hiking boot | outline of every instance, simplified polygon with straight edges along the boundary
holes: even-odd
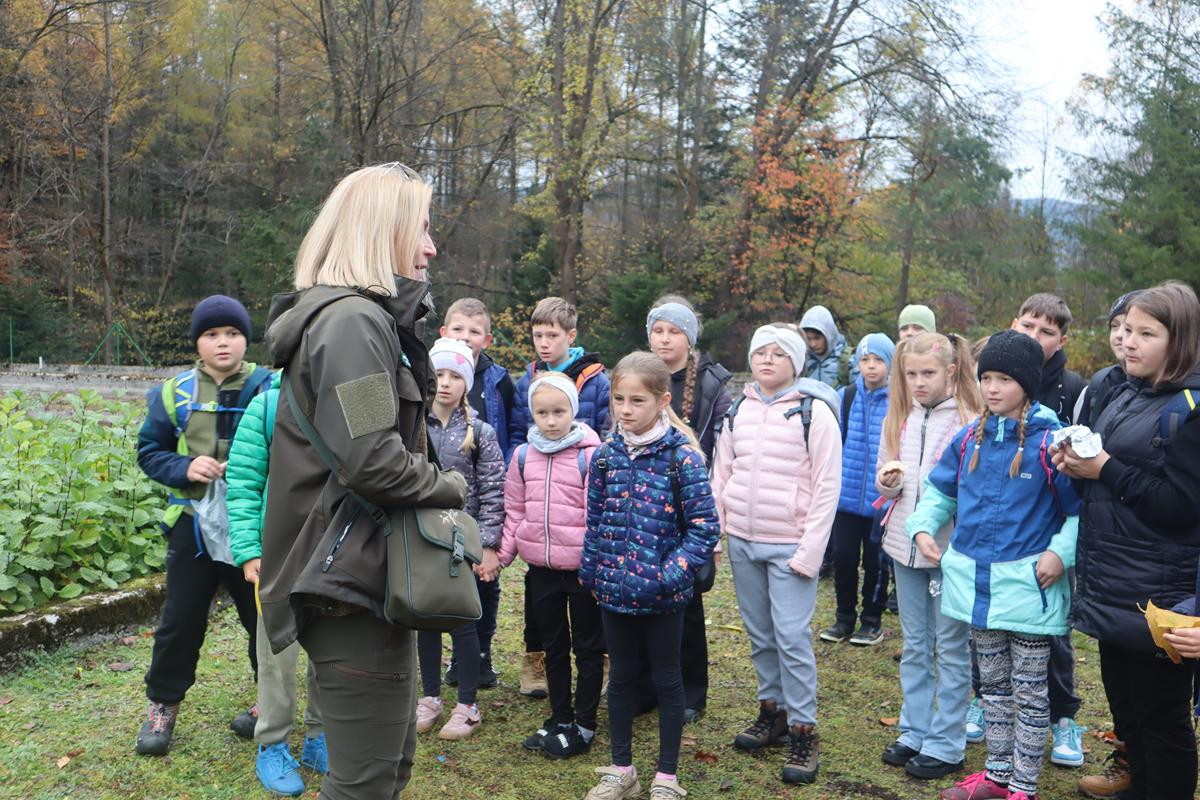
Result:
[[[592,743],[592,739],[585,739],[578,725],[572,724],[568,726],[560,726],[542,739],[542,750],[547,756],[557,759],[565,759],[588,752]]]
[[[453,687],[457,687],[458,683],[457,670],[457,662],[453,657],[444,674],[444,683],[448,686]]]
[[[923,780],[940,779],[952,773],[961,771],[964,767],[964,762],[961,760],[957,762],[948,762],[923,754],[917,754],[905,764],[905,771],[911,776]]]
[[[813,725],[792,725],[788,733],[790,749],[781,771],[781,778],[784,783],[790,784],[801,783],[810,784],[814,782],[819,768],[819,737]]]
[[[1127,758],[1124,752],[1120,750],[1113,750],[1106,759],[1107,765],[1102,774],[1082,777],[1077,783],[1078,790],[1085,796],[1102,800],[1117,797],[1119,793],[1128,790],[1131,785],[1131,775]]]
[[[637,777],[636,769],[632,768],[626,773],[614,766],[595,768],[600,779],[596,786],[589,790],[584,800],[624,800],[637,797],[641,794],[641,787]]]
[[[543,742],[550,732],[556,730],[558,727],[553,717],[545,720],[540,728],[522,741],[522,746],[527,749],[537,751],[541,751]]]
[[[852,622],[837,621],[830,627],[822,631],[819,636],[822,641],[834,643],[839,643],[848,640],[854,631]]]
[[[987,778],[986,772],[980,772],[971,775],[949,788],[939,792],[939,800],[1003,800],[1010,797],[1008,787],[998,784]]]
[[[872,646],[877,645],[883,641],[884,635],[882,628],[878,623],[869,623],[863,622],[859,628],[849,639],[850,645],[861,646]]]
[[[320,733],[315,737],[306,737],[304,744],[300,761],[301,765],[323,775],[328,774],[328,752],[324,733]]]
[[[521,673],[519,691],[521,695],[540,699],[548,696],[548,689],[545,670],[545,652],[527,652],[524,656]]]
[[[919,754],[919,751],[905,745],[899,741],[895,741],[884,750],[882,754],[882,762],[891,766],[904,767],[910,759]]]
[[[263,786],[270,792],[283,795],[298,796],[304,792],[304,784],[299,772],[299,763],[292,757],[285,740],[269,746],[259,746],[256,762],[256,774]]]
[[[786,711],[778,708],[777,703],[773,701],[760,701],[760,713],[756,721],[735,737],[734,746],[740,749],[752,752],[772,744],[782,743],[786,739],[787,731]]]
[[[1087,728],[1077,725],[1073,719],[1063,716],[1052,728],[1053,739],[1050,760],[1054,765],[1076,768],[1081,767],[1084,763],[1085,758],[1082,741],[1082,734]]]
[[[469,706],[458,702],[453,710],[448,721],[439,732],[438,738],[448,740],[461,740],[469,737],[477,730],[481,722],[481,715],[477,706]]]
[[[443,704],[440,697],[425,696],[419,699],[416,706],[416,733],[423,733],[431,730],[443,712]]]
[[[232,719],[229,725],[230,729],[238,736],[244,739],[253,740],[255,728],[258,718],[258,706],[257,701],[251,708],[240,713]]]
[[[174,726],[178,715],[179,703],[167,704],[151,702],[147,714],[147,718],[139,730],[136,743],[136,752],[145,755],[164,755],[169,751]]]
[[[499,676],[494,667],[490,653],[481,653],[478,686],[479,689],[488,689],[495,688],[498,684],[499,680]]]
[[[673,778],[669,780],[660,779],[656,777],[652,784],[649,796],[650,800],[682,800],[686,797],[687,793],[679,784],[677,778]]]
[[[980,699],[976,696],[971,702],[967,710],[965,730],[967,743],[977,743],[983,741],[985,737],[985,720],[984,713]]]

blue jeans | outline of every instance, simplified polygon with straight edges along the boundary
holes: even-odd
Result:
[[[805,578],[789,568],[788,563],[796,545],[756,543],[731,535],[728,539],[728,555],[734,580],[738,604],[751,645],[751,655],[758,679],[758,700],[774,701],[787,710],[788,725],[816,724],[817,698],[817,673],[810,626],[816,602],[817,578]]]
[[[913,568],[895,562],[894,575],[903,639],[900,680],[904,698],[899,721],[899,742],[926,755],[952,764],[963,760],[965,745],[965,715],[971,688],[970,628],[968,624],[942,615],[940,597],[930,596],[930,583],[941,581],[941,570]]]

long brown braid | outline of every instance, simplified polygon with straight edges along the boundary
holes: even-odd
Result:
[[[968,471],[972,472],[976,469],[979,459],[979,455],[983,441],[986,423],[991,415],[990,409],[985,406],[983,411],[976,424],[974,440],[974,450],[969,465]]]
[[[1017,452],[1010,466],[1009,474],[1010,478],[1018,475],[1022,461],[1028,415],[1032,403],[1027,397],[1022,405],[1020,419],[1018,426],[1018,445]],[[990,410],[985,407],[977,423],[974,438],[974,451],[971,458],[968,471],[973,472],[978,464],[980,450],[984,439],[986,422],[991,415]],[[1000,424],[1004,424],[1001,419]]]
[[[469,452],[477,446],[474,435],[474,427],[472,419],[472,415],[473,411],[469,404],[467,393],[465,390],[461,400],[461,407],[464,414],[467,427],[463,442],[460,448],[460,452],[465,453]]]
[[[698,370],[698,358],[695,351],[691,350],[688,355],[683,390],[683,395],[681,403],[682,416],[692,424],[694,418],[696,401],[695,392]]]

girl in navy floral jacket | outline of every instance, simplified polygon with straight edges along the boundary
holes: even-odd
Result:
[[[650,792],[663,800],[685,796],[675,777],[683,722],[684,699],[680,665],[680,650],[684,611],[692,595],[695,572],[710,559],[719,535],[719,524],[703,458],[694,433],[671,411],[670,372],[659,356],[638,351],[623,358],[612,374],[611,406],[616,431],[593,458],[588,481],[588,524],[579,574],[581,583],[596,594],[610,657],[608,706],[613,765],[596,769],[602,778],[587,798],[628,798],[642,792],[633,764],[631,746],[636,687],[643,653],[647,653],[658,698],[660,732],[658,770]]]

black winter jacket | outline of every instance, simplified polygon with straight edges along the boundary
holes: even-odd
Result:
[[[707,464],[711,465],[715,441],[715,428],[721,421],[732,404],[731,396],[725,386],[732,376],[726,368],[714,361],[706,354],[702,354],[698,361],[693,409],[682,408],[687,368],[674,372],[671,377],[672,407],[681,418],[686,420],[698,437]]]
[[[1066,368],[1066,352],[1060,349],[1044,364],[1041,381],[1036,399],[1041,405],[1055,412],[1064,426],[1072,424],[1072,418],[1077,399],[1085,386],[1085,382],[1081,376]]]

